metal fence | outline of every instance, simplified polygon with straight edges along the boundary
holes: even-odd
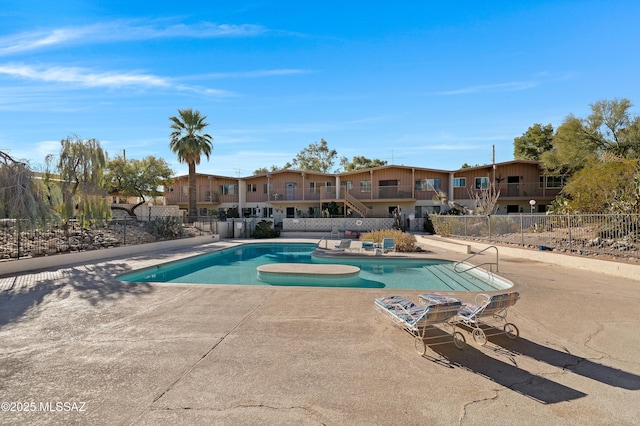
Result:
[[[57,222],[34,224],[24,220],[14,219],[5,219],[0,221],[0,260],[15,259],[91,250],[144,243],[167,239],[179,238],[183,235],[182,222],[179,217],[159,217],[150,221],[142,222],[132,217],[120,217],[115,219],[97,218],[83,218],[69,219]]]
[[[431,215],[430,219],[438,235],[531,247],[547,250],[588,254],[605,254],[620,257],[640,258],[640,215],[555,215],[517,214],[519,215],[466,216]],[[141,222],[134,218],[123,217],[118,219],[83,218],[42,225],[32,225],[26,221],[15,219],[0,220],[0,260],[14,259],[91,250],[180,238],[191,235],[219,234],[223,238],[251,238],[261,218],[239,218],[223,221],[213,217],[202,217],[186,227],[180,217],[159,217],[150,221]],[[411,221],[408,231],[422,231],[422,219]]]
[[[160,216],[142,220],[127,216],[121,216],[116,218],[88,218],[84,217],[56,222],[34,224],[25,220],[13,219],[0,219],[0,261],[101,249],[195,236],[218,234],[223,238],[249,238],[253,236],[258,218],[239,218],[222,221],[214,217],[199,217],[187,225],[180,216]]]
[[[449,236],[467,239],[486,240],[493,242],[532,247],[536,247],[541,250],[549,250],[588,254],[606,254],[615,256],[640,257],[639,247],[640,231],[640,215],[635,214],[619,215],[551,215],[519,214],[513,215],[479,216],[457,216],[435,215],[430,217],[437,234],[443,236]]]

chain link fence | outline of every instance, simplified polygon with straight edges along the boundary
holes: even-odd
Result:
[[[549,250],[587,254],[604,254],[621,257],[639,257],[640,215],[635,214],[619,215],[552,215],[520,214],[519,215],[491,216],[457,216],[435,215],[430,217],[438,235],[516,245],[539,248],[541,250]]]

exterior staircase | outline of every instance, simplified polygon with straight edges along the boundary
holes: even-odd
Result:
[[[352,209],[352,210],[356,212],[363,217],[367,217],[371,215],[371,209],[369,208],[356,198],[352,196],[349,192],[345,191],[345,205]]]

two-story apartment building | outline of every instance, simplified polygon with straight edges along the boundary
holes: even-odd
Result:
[[[405,166],[391,165],[350,172],[331,174],[287,169],[246,177],[229,177],[197,173],[197,205],[202,216],[213,209],[223,212],[231,211],[245,217],[251,216],[280,218],[287,217],[320,217],[327,214],[354,217],[388,217],[398,208],[405,214],[423,218],[425,213],[444,212],[456,204],[475,211],[479,196],[488,191],[499,193],[497,214],[531,212],[531,200],[535,201],[533,211],[543,213],[562,188],[563,181],[556,177],[545,175],[539,162],[533,161],[515,160],[506,162],[451,171]],[[182,209],[188,209],[188,175],[174,177],[174,185],[165,189],[165,203],[176,204]]]

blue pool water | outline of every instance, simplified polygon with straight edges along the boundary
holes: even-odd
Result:
[[[311,255],[317,245],[306,243],[254,243],[243,245],[127,273],[118,277],[119,281],[132,282],[148,282],[210,284],[271,285],[259,280],[256,268],[261,265],[272,263],[321,263],[353,265],[360,268],[359,277],[347,283],[341,282],[340,287],[435,290],[489,291],[505,289],[513,285],[508,281],[479,269],[459,273],[453,270],[454,262],[436,259],[401,259],[383,256],[331,258]],[[329,286],[337,286],[329,280],[320,276],[314,276],[299,282],[284,281],[278,285]]]

